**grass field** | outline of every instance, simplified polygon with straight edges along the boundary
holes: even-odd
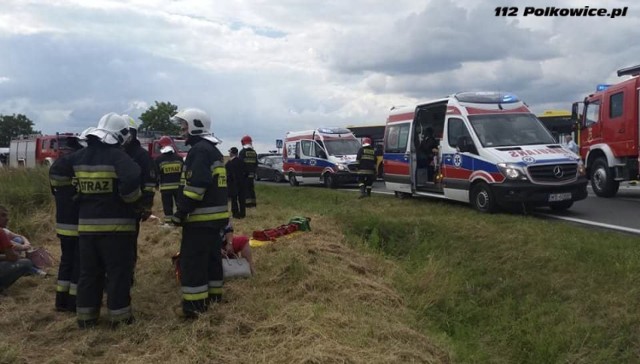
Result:
[[[394,363],[398,362],[459,363],[632,363],[640,362],[640,327],[638,278],[640,265],[637,237],[518,215],[481,215],[466,206],[426,199],[397,200],[392,197],[375,195],[371,199],[357,200],[353,192],[299,187],[258,185],[258,209],[249,211],[249,217],[236,223],[236,231],[249,234],[254,230],[278,226],[297,214],[311,217],[312,232],[291,235],[267,246],[254,249],[258,272],[254,278],[224,284],[228,302],[215,307],[197,322],[183,322],[172,315],[171,308],[180,302],[179,289],[170,272],[170,256],[179,248],[179,230],[162,230],[152,223],[143,224],[140,242],[140,255],[132,297],[138,323],[113,331],[104,324],[92,331],[77,330],[74,317],[52,311],[55,278],[25,277],[0,297],[0,363],[57,362],[61,363],[104,362],[145,363],[149,362],[300,363]],[[26,221],[12,221],[9,226],[28,230],[33,241],[59,254],[53,231],[52,219],[44,173],[29,176],[0,175],[1,202]]]

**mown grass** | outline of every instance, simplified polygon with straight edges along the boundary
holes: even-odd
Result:
[[[301,213],[313,211],[334,218],[353,244],[378,251],[402,265],[403,269],[395,276],[394,283],[404,299],[415,312],[416,326],[433,337],[443,339],[452,346],[455,362],[530,363],[576,362],[581,363],[632,363],[640,361],[640,320],[638,279],[640,275],[640,254],[637,237],[519,215],[482,215],[463,205],[427,199],[398,200],[384,195],[359,202],[354,193],[305,188],[280,190],[266,187],[260,190],[261,196],[278,201],[278,206],[295,206]]]
[[[180,290],[171,269],[171,257],[179,248],[180,230],[160,228],[154,221],[143,223],[138,245],[139,258],[136,270],[136,284],[132,290],[132,306],[137,320],[135,324],[114,330],[102,323],[94,330],[78,330],[73,315],[53,311],[56,278],[23,277],[0,296],[0,363],[210,363],[396,363],[400,362],[449,363],[449,354],[412,325],[413,315],[392,285],[397,265],[375,253],[360,253],[345,244],[346,239],[332,218],[312,213],[313,231],[295,234],[254,250],[258,274],[252,279],[225,282],[226,303],[214,306],[197,320],[186,322],[176,317],[172,309],[180,303]],[[297,210],[267,208],[278,204],[277,198],[267,198],[266,193],[258,210],[248,210],[248,218],[235,223],[236,232],[250,234],[253,230],[274,227],[287,222]],[[60,251],[53,230],[53,216],[42,223],[42,232],[32,236],[33,245],[46,247],[57,256]],[[46,186],[46,175],[36,172],[27,182]],[[160,201],[157,197],[153,213],[161,217]],[[24,207],[30,197],[24,194]],[[42,209],[52,208],[46,202]],[[22,204],[15,204],[16,213]]]
[[[635,363],[640,361],[640,327],[638,278],[640,266],[637,237],[519,215],[481,215],[464,205],[428,199],[397,200],[389,196],[374,195],[371,199],[357,200],[353,192],[299,187],[258,185],[258,210],[249,210],[249,218],[235,223],[239,233],[277,226],[297,215],[311,216],[312,232],[297,234],[254,251],[259,275],[249,280],[229,282],[224,289],[230,302],[215,308],[195,323],[184,323],[173,316],[170,308],[179,302],[179,290],[171,275],[170,256],[178,249],[179,231],[160,229],[152,223],[144,223],[139,245],[140,255],[132,297],[138,323],[115,331],[102,327],[87,332],[76,329],[73,317],[52,312],[54,280],[29,277],[19,280],[0,301],[0,363],[57,362],[219,362],[382,363],[411,362],[504,363]],[[13,219],[10,225],[14,230],[33,229],[33,241],[57,252],[46,174],[38,170],[32,174],[0,174],[1,203],[9,205]],[[153,213],[161,216],[158,199]]]

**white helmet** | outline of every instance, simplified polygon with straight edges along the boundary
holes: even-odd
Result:
[[[215,143],[219,143],[221,141],[214,137],[211,131],[211,119],[207,114],[207,113],[199,109],[193,108],[188,108],[178,112],[172,119],[174,123],[178,124],[182,121],[186,122],[188,126],[188,134],[194,136],[200,136]]]
[[[134,118],[126,114],[123,114],[122,117],[124,117],[127,121],[129,130],[130,129],[137,130],[138,128],[137,122],[136,122]]]
[[[126,118],[113,112],[111,112],[103,116],[100,120],[97,127],[93,130],[89,131],[86,135],[93,135],[99,138],[104,144],[123,144],[129,133],[129,124]]]

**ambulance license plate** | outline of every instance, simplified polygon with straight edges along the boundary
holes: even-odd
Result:
[[[554,194],[550,194],[549,197],[548,201],[551,202],[555,202],[560,201],[569,200],[572,198],[572,194],[570,193],[556,193]]]

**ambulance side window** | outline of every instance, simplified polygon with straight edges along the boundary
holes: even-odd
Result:
[[[300,142],[296,142],[295,147],[295,158],[300,160],[301,154]]]
[[[312,156],[311,150],[312,148],[312,142],[308,140],[304,140],[302,141],[301,142],[302,154],[305,156]]]
[[[460,149],[460,151],[468,151],[477,154],[477,150],[474,145],[470,134],[462,119],[456,118],[450,118],[448,122],[448,128],[447,132],[448,138],[448,143],[451,147]]]
[[[409,134],[410,124],[406,123],[406,124],[395,125],[391,125],[387,126],[386,132],[385,143],[385,153],[405,153],[407,149],[407,146]]]
[[[326,153],[317,141],[314,144],[314,153],[315,157],[323,159],[327,159],[327,155]]]

